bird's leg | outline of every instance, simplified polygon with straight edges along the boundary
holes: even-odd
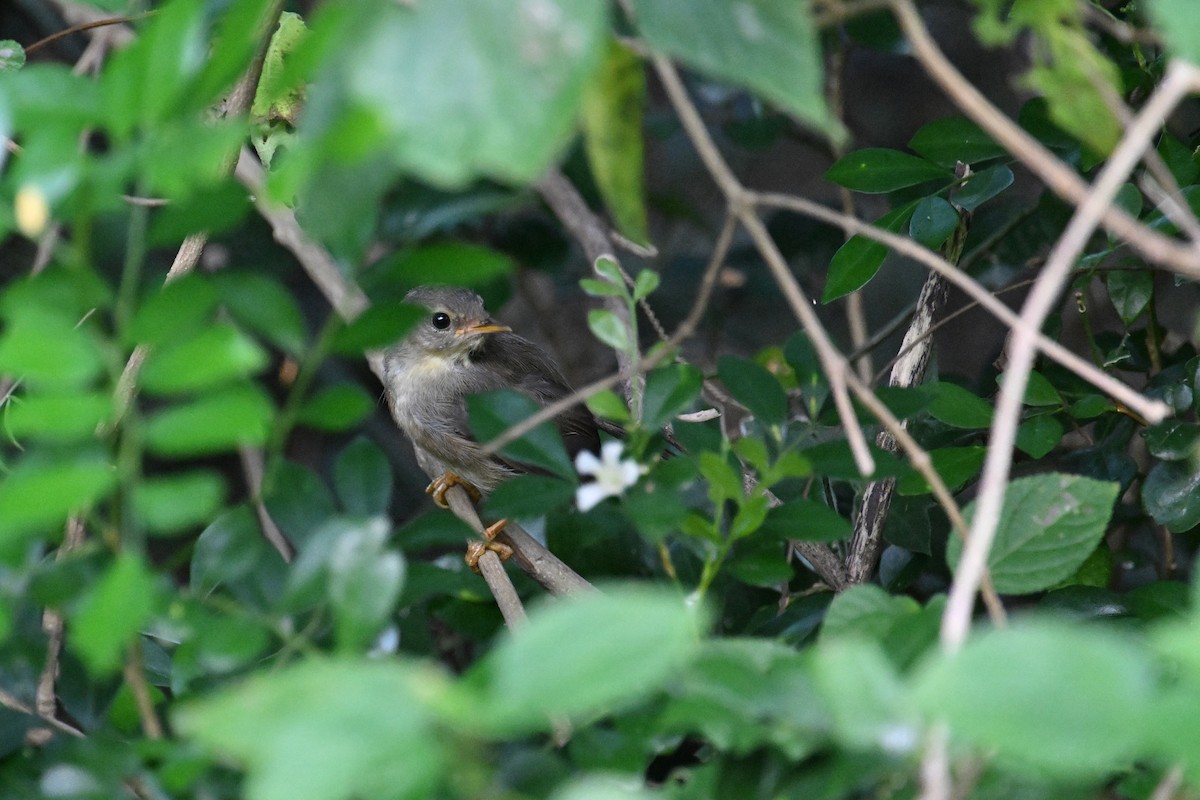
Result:
[[[465,560],[474,572],[479,573],[478,560],[489,550],[496,553],[502,560],[506,560],[513,555],[513,549],[506,544],[495,541],[495,537],[499,534],[508,523],[508,519],[503,519],[482,530],[484,541],[471,542],[468,546]]]
[[[481,498],[481,493],[477,488],[453,472],[446,472],[434,479],[426,489],[426,493],[430,495],[436,505],[442,508],[450,508],[444,496],[448,490],[455,485],[462,486],[473,502],[477,504]]]

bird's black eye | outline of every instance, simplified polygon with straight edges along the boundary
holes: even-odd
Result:
[[[449,315],[442,312],[438,312],[433,315],[432,319],[432,323],[435,328],[441,330],[445,330],[450,326],[451,322]]]

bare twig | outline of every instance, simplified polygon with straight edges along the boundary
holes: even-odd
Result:
[[[123,670],[124,677],[133,695],[144,735],[149,739],[155,740],[163,738],[164,733],[162,725],[155,710],[150,688],[145,676],[141,648],[140,637],[129,644]]]
[[[295,555],[295,547],[277,525],[269,514],[261,494],[265,468],[262,449],[243,446],[239,448],[239,455],[246,480],[263,535],[281,556],[285,563],[291,563]]]
[[[1008,327],[1019,325],[1019,316],[972,278],[954,267],[938,255],[911,239],[886,231],[803,198],[780,194],[757,194],[752,197],[756,203],[789,209],[844,228],[883,244],[939,273]],[[1035,343],[1044,354],[1076,374],[1153,424],[1161,421],[1171,414],[1171,408],[1162,402],[1148,398],[1051,339],[1037,331]]]
[[[1183,767],[1177,764],[1170,768],[1156,786],[1149,800],[1171,800],[1176,797],[1183,784]]]
[[[1036,352],[1036,333],[1053,307],[1072,268],[1120,188],[1168,114],[1197,85],[1197,68],[1178,61],[1172,62],[1163,81],[1134,120],[1056,244],[1024,304],[1018,324],[1013,326],[1006,380],[1001,385],[971,529],[950,593],[943,619],[941,639],[943,648],[951,652],[958,650],[967,637],[975,594],[994,538],[1005,493],[1023,397]]]
[[[83,737],[84,733],[79,729],[52,716],[42,716],[36,709],[32,708],[15,696],[4,689],[0,689],[0,705],[20,713],[40,718],[52,727],[62,732],[78,737]]]
[[[510,631],[515,631],[526,623],[526,615],[521,601],[496,552],[486,549],[478,559],[478,566],[481,574],[489,587]],[[462,486],[455,484],[448,489],[445,496],[450,509],[461,519],[471,526],[474,531],[482,536],[485,528],[475,511],[472,501]]]

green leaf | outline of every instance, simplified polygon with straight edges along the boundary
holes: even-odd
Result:
[[[222,306],[244,329],[253,331],[291,356],[298,357],[305,352],[308,335],[307,325],[292,294],[277,281],[259,273],[228,270],[216,274],[212,279],[218,289]]]
[[[850,521],[823,503],[806,499],[795,499],[769,510],[759,534],[783,541],[795,540],[816,541],[836,541],[848,538],[854,530]]]
[[[134,507],[142,524],[150,531],[160,533],[172,533],[202,524],[212,518],[223,502],[226,489],[224,481],[218,473],[205,470],[201,470],[162,477],[150,477],[137,486],[134,496]]]
[[[157,605],[155,575],[137,554],[123,550],[110,567],[85,596],[72,617],[70,645],[93,674],[104,676],[116,671],[122,662],[126,647],[152,615]]]
[[[1023,400],[1024,404],[1036,407],[1063,407],[1062,397],[1051,381],[1037,370],[1029,372]],[[997,385],[1002,386],[1006,377],[1007,373],[1001,373],[997,378]]]
[[[831,166],[824,176],[827,180],[852,190],[867,193],[885,193],[935,180],[948,183],[954,179],[953,173],[923,158],[895,150],[883,148],[867,148],[846,154]]]
[[[624,400],[611,390],[604,390],[589,397],[587,401],[587,408],[598,416],[617,422],[623,423],[628,421],[632,418]]]
[[[0,40],[0,73],[9,72],[15,72],[25,65],[26,58],[25,49],[16,41],[9,39]]]
[[[988,568],[996,590],[1004,594],[1026,594],[1045,590],[1074,573],[1095,548],[1106,530],[1119,489],[1119,484],[1059,473],[1044,473],[1011,481],[1006,492],[995,540],[988,556]],[[958,537],[952,537],[947,544],[947,560],[953,569],[957,570],[963,547]],[[968,522],[973,515],[975,506],[973,502],[963,509]]]
[[[318,142],[328,121],[346,118],[337,112],[347,107],[361,110],[367,127],[375,127],[390,159],[405,171],[440,188],[460,188],[480,176],[512,183],[529,183],[542,176],[572,134],[586,83],[602,59],[608,27],[608,6],[596,0],[479,0],[469,11],[442,3],[403,5],[388,1],[359,4],[332,53],[337,55],[315,79],[325,90],[311,95],[300,130]]]
[[[769,502],[767,497],[762,495],[757,495],[746,498],[741,504],[730,525],[729,539],[736,541],[751,535],[760,529],[767,515],[769,508]]]
[[[406,564],[400,553],[385,548],[391,532],[390,526],[384,517],[373,517],[360,523],[347,526],[340,531],[328,555],[329,583],[329,598],[333,607],[336,639],[339,649],[350,652],[364,648],[377,636],[391,615],[402,590]]]
[[[833,721],[832,731],[843,744],[854,749],[880,750],[893,755],[910,753],[919,746],[921,735],[911,697],[884,653],[875,643],[856,637],[848,637],[823,642],[813,650],[812,673],[824,704],[828,707]]]
[[[612,40],[609,45],[602,67],[593,78],[583,98],[581,119],[585,152],[598,189],[620,232],[635,242],[648,243],[644,180],[644,153],[642,118],[646,92],[644,73],[640,58],[624,46]]]
[[[302,17],[295,13],[285,11],[280,14],[278,26],[272,34],[263,61],[262,72],[251,108],[251,115],[256,118],[279,118],[294,123],[302,107],[304,92],[303,86],[297,84],[285,65],[303,44],[308,30]]]
[[[1142,505],[1158,524],[1166,526],[1169,531],[1177,533],[1189,530],[1200,524],[1200,471],[1189,461],[1161,461],[1151,468],[1142,485]]]
[[[100,350],[87,325],[76,326],[77,321],[62,313],[46,308],[31,307],[8,313],[9,320],[0,336],[0,373],[19,377],[28,383],[55,388],[82,387],[99,375],[103,367]]]
[[[873,584],[852,586],[835,596],[826,613],[821,632],[821,642],[842,637],[859,637],[881,641],[885,634],[901,619],[921,612],[921,605],[911,598],[903,595],[891,595],[881,587]]]
[[[735,85],[742,85],[840,142],[846,135],[825,103],[822,53],[818,36],[805,6],[783,0],[755,0],[734,4],[716,0],[694,0],[683,14],[675,4],[646,0],[636,0],[633,11],[638,28],[652,49],[675,58],[693,68]]]
[[[862,287],[875,276],[888,253],[887,246],[860,235],[854,235],[839,248],[831,260],[822,299],[826,303],[851,293]],[[904,229],[920,201],[913,201],[884,215],[872,224],[886,231],[897,233]]]
[[[931,397],[928,410],[932,417],[955,428],[974,429],[986,428],[991,425],[992,407],[988,402],[962,387],[955,384],[935,380],[924,387]]]
[[[1014,181],[1014,176],[1010,168],[1003,164],[998,164],[970,175],[954,192],[952,196],[953,203],[968,212],[973,212],[981,205],[1010,187]]]
[[[258,345],[231,325],[218,323],[176,343],[160,345],[151,349],[139,375],[140,382],[147,392],[162,395],[188,393],[211,388],[249,377],[263,369],[268,361],[267,353]]]
[[[219,303],[217,285],[205,276],[193,273],[165,284],[142,303],[133,315],[127,330],[126,343],[154,345],[171,343],[198,330],[210,318]]]
[[[116,483],[116,469],[104,460],[85,452],[52,460],[32,455],[21,459],[0,481],[0,552],[11,552],[11,546],[20,544],[30,531],[59,528],[71,514],[83,511],[113,488]]]
[[[1153,676],[1142,647],[1109,629],[1047,620],[1029,620],[1008,629],[993,629],[970,638],[960,653],[936,657],[915,675],[914,698],[925,713],[948,723],[952,743],[966,743],[997,754],[1002,761],[1020,763],[1046,776],[1075,780],[1100,778],[1111,773],[1114,764],[1124,763],[1136,756],[1148,720],[1143,716],[1151,699]]]
[[[740,474],[730,463],[728,459],[714,452],[704,451],[699,454],[699,471],[709,485],[708,494],[714,505],[719,505],[727,500],[743,497],[743,482]]]
[[[938,165],[951,169],[959,162],[969,165],[1005,155],[1006,151],[975,123],[963,117],[946,117],[923,125],[910,140],[907,145],[913,152]]]
[[[1153,276],[1148,270],[1121,270],[1107,273],[1106,282],[1110,299],[1122,320],[1127,326],[1132,324],[1148,307],[1154,293]]]
[[[957,211],[945,200],[937,196],[929,196],[920,200],[914,211],[909,223],[909,236],[932,251],[941,247],[959,225],[960,219]]]
[[[273,406],[262,390],[252,386],[236,386],[169,407],[152,415],[145,425],[145,441],[149,450],[159,455],[175,457],[203,455],[227,451],[243,445],[251,446],[261,444],[266,440],[274,410]]]
[[[1191,459],[1197,455],[1197,446],[1200,441],[1200,424],[1178,420],[1169,420],[1145,429],[1142,432],[1149,453],[1156,458],[1171,461]]]
[[[320,430],[339,432],[349,430],[364,421],[377,407],[376,398],[370,395],[356,383],[340,382],[321,389],[303,403],[297,416],[298,423]]]
[[[394,478],[387,456],[379,446],[364,436],[359,436],[349,443],[338,455],[333,468],[333,483],[339,501],[347,513],[362,516],[386,516],[390,504]]]
[[[683,364],[673,364],[660,367],[647,374],[645,390],[643,395],[642,422],[645,427],[652,430],[659,428],[677,415],[686,411],[691,405],[699,393],[703,380],[702,374],[694,366]]]
[[[48,393],[37,392],[12,396],[3,406],[3,426],[9,435],[19,440],[43,440],[53,442],[74,442],[93,439],[98,428],[111,419],[113,412],[113,400],[110,392],[52,392]]]
[[[1055,416],[1048,414],[1039,414],[1024,421],[1019,425],[1016,438],[1016,447],[1031,457],[1037,459],[1043,458],[1057,446],[1065,432],[1064,426]]]
[[[638,274],[636,278],[632,294],[634,300],[640,300],[645,298],[655,291],[660,284],[661,280],[658,273],[648,269],[643,269]]]
[[[370,307],[334,336],[330,346],[331,351],[344,355],[360,355],[365,351],[384,347],[394,344],[407,335],[428,313],[426,309],[404,304],[384,304]]]
[[[951,491],[957,489],[979,473],[986,455],[986,449],[981,446],[954,447],[938,448],[929,451],[933,467]],[[920,473],[915,472],[899,477],[896,487],[897,493],[901,495],[917,495],[931,492],[932,488]]]
[[[531,610],[528,626],[516,636],[505,639],[475,668],[490,677],[483,702],[472,708],[470,721],[482,730],[512,733],[548,728],[553,717],[579,717],[596,714],[652,693],[677,672],[694,650],[706,622],[702,611],[674,592],[640,587],[611,587],[603,593],[590,593]]]
[[[172,721],[183,734],[205,748],[241,762],[247,770],[246,795],[255,800],[326,800],[349,797],[381,797],[415,800],[433,795],[449,760],[444,738],[436,733],[429,702],[444,693],[445,679],[437,672],[395,660],[329,659],[314,658],[282,669],[261,673],[177,709]],[[330,730],[354,730],[354,736],[329,737]]]
[[[1042,41],[1049,47],[1049,62],[1043,66],[1036,66],[1027,73],[1023,82],[1041,93],[1046,98],[1051,117],[1056,124],[1088,146],[1098,156],[1108,155],[1121,137],[1121,126],[1105,97],[1104,91],[1120,92],[1120,75],[1117,66],[1093,46],[1084,30],[1062,25],[1043,31]]]
[[[802,656],[792,648],[768,639],[724,638],[704,642],[696,656],[684,669],[672,688],[657,724],[662,731],[683,734],[697,733],[719,750],[745,754],[765,745],[778,746],[790,759],[800,760],[823,742],[829,721]]]
[[[728,391],[741,403],[765,426],[773,427],[781,425],[787,420],[788,406],[787,396],[777,379],[764,367],[756,362],[730,355],[720,357],[718,364],[718,375]]]
[[[630,353],[634,344],[628,326],[612,311],[608,309],[591,309],[588,313],[588,323],[589,327],[598,340],[619,352],[624,353]]]
[[[531,519],[543,516],[553,509],[563,507],[574,495],[576,488],[574,484],[555,477],[534,475],[520,475],[498,486],[487,499],[487,511],[497,516],[519,519]]]
[[[480,442],[487,442],[538,411],[541,407],[532,398],[511,390],[501,390],[469,396],[467,403],[471,428]],[[500,450],[502,454],[518,461],[534,465],[569,480],[574,480],[574,470],[557,430],[551,422],[546,422]]]
[[[491,248],[463,242],[443,242],[403,250],[370,267],[369,277],[373,285],[389,285],[409,288],[429,283],[468,287],[483,287],[516,271],[516,264],[510,255]]]
[[[205,595],[222,585],[244,585],[247,576],[265,573],[267,563],[282,563],[260,533],[258,522],[249,508],[243,506],[226,511],[214,520],[197,539],[190,566],[189,583],[192,588]]]

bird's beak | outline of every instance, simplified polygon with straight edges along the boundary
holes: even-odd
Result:
[[[505,332],[510,332],[511,328],[504,325],[497,324],[489,320],[486,320],[469,323],[456,329],[456,334],[460,336]]]

